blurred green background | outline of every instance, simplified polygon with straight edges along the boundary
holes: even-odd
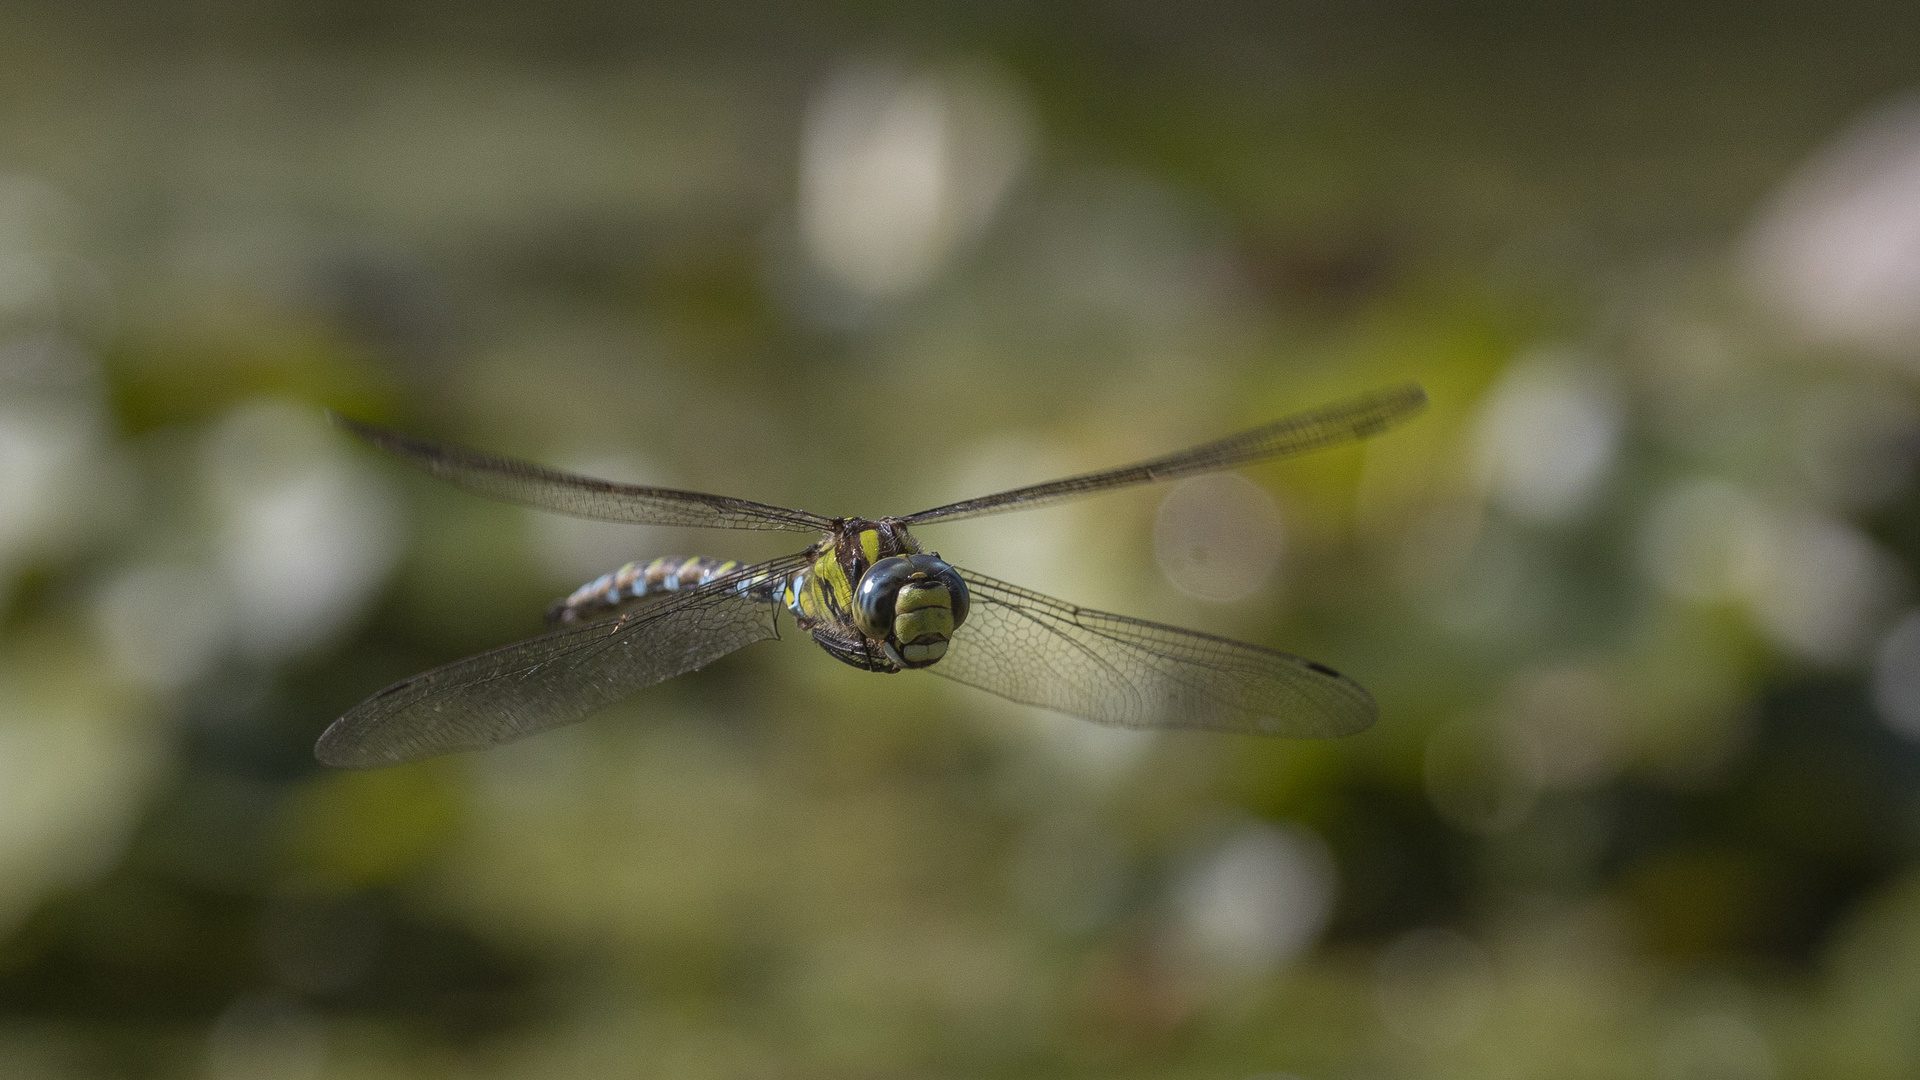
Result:
[[[322,1077],[1887,1078],[1920,1074],[1920,401],[1920,9],[1912,5],[1153,4],[533,5],[333,2],[0,4],[0,1076],[306,1079]],[[789,633],[573,727],[495,751],[362,775],[319,768],[310,747],[328,721],[390,680],[538,631],[544,603],[626,560],[671,553],[766,558],[789,538],[607,526],[537,515],[443,490],[327,429],[324,406],[436,438],[591,472],[843,514],[883,515],[1139,458],[1407,378],[1429,388],[1430,411],[1370,444],[1221,477],[924,532],[952,560],[1070,600],[1272,644],[1352,673],[1382,704],[1369,734],[1325,744],[1103,730],[922,676],[864,676]]]

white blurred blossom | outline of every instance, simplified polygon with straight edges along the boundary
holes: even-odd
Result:
[[[965,68],[912,74],[877,64],[850,64],[835,73],[809,105],[800,162],[800,232],[813,263],[836,283],[860,296],[881,297],[910,291],[929,280],[952,253],[984,228],[1028,156],[1031,123],[1018,96],[991,74]]]
[[[398,554],[401,531],[396,504],[383,478],[350,456],[337,434],[329,430],[315,408],[262,399],[237,407],[210,429],[203,444],[202,475],[217,517],[214,564],[233,598],[239,648],[258,657],[277,658],[314,645],[342,629],[384,579]]]
[[[132,500],[111,447],[97,363],[89,351],[61,334],[39,334],[8,340],[0,338],[0,604],[18,566],[30,559],[64,557],[93,530],[127,513]]]
[[[1726,481],[1701,477],[1674,486],[1658,497],[1642,528],[1639,544],[1643,567],[1655,583],[1674,595],[1698,602],[1734,600],[1746,604],[1762,630],[1779,646],[1810,661],[1839,665],[1864,657],[1908,589],[1898,562],[1861,531],[1844,520],[1803,508],[1782,508]]]
[[[92,617],[106,656],[120,674],[133,681],[162,691],[182,688],[208,673],[230,645],[234,631],[233,607],[224,583],[205,566],[182,560],[155,560],[130,566],[109,577],[93,598]]]
[[[1761,540],[1769,515],[1758,497],[1728,482],[1712,478],[1692,478],[1667,488],[1656,498],[1641,527],[1638,546],[1643,570],[1665,592],[1690,600],[1704,602],[1735,598],[1762,570]]]
[[[1333,860],[1323,840],[1299,826],[1245,825],[1189,870],[1177,883],[1174,898],[1184,940],[1210,965],[1229,974],[1257,975],[1285,964],[1317,940],[1332,911],[1337,885]]]
[[[1747,583],[1749,601],[1763,629],[1779,644],[1808,660],[1842,665],[1866,654],[1906,590],[1904,576],[1894,559],[1857,528],[1843,521],[1810,512],[1785,512],[1773,516],[1759,534],[1755,573]]]
[[[1521,359],[1508,369],[1484,400],[1477,429],[1476,466],[1483,487],[1494,500],[1514,514],[1538,520],[1560,520],[1576,514],[1590,503],[1608,476],[1618,450],[1625,410],[1609,373],[1596,365],[1558,352],[1543,352]]]
[[[1920,368],[1920,99],[1909,99],[1884,108],[1855,124],[1824,149],[1783,188],[1753,226],[1746,250],[1745,265],[1762,299],[1816,341],[1855,347]]]
[[[79,515],[89,494],[89,472],[99,448],[98,422],[92,412],[61,403],[15,399],[0,401],[0,563],[59,538]]]

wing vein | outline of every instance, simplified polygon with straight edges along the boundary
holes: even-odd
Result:
[[[933,672],[1006,698],[1109,724],[1138,728],[1184,728],[1303,737],[1347,735],[1370,726],[1377,710],[1369,694],[1349,679],[1285,653],[1224,638],[1081,607],[962,570],[975,599],[973,613]]]
[[[344,715],[324,732],[315,751],[324,763],[364,769],[411,761],[443,753],[495,745],[576,721],[642,688],[702,666],[745,645],[777,635],[777,608],[741,584],[758,580],[776,581],[806,564],[808,551],[739,570],[649,607],[576,627],[569,627],[461,660],[389,686]]]
[[[534,464],[416,440],[385,429],[333,414],[334,422],[365,441],[462,490],[496,500],[579,517],[627,523],[754,530],[823,531],[832,527],[831,520],[816,514],[729,497],[671,489],[624,484],[585,477]]]
[[[1294,455],[1371,437],[1422,410],[1427,400],[1424,392],[1417,384],[1408,384],[1289,416],[1273,423],[1145,462],[1024,487],[917,512],[902,519],[909,526],[966,519],[1044,505],[1126,487],[1179,478]]]

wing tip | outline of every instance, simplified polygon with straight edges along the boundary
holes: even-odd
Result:
[[[1351,709],[1327,710],[1322,714],[1327,723],[1319,730],[1304,732],[1294,737],[1333,739],[1362,734],[1374,727],[1379,718],[1380,709],[1377,701],[1369,691],[1357,681],[1329,666],[1310,659],[1297,658],[1300,665],[1317,675],[1321,676],[1345,692],[1350,700]]]
[[[328,408],[324,410],[329,424],[336,429],[345,432],[374,447],[392,452],[406,444],[405,438],[377,425]]]
[[[359,770],[376,767],[381,763],[368,761],[363,753],[353,746],[351,740],[340,735],[341,722],[337,721],[320,736],[315,745],[314,756],[319,763],[333,768]]]
[[[314,750],[315,759],[325,766],[341,769],[362,771],[409,763],[416,758],[398,754],[377,754],[369,751],[353,725],[348,722],[353,718],[351,714],[337,720],[324,731],[316,742]]]
[[[1370,436],[1418,415],[1430,402],[1429,395],[1419,381],[1408,382],[1367,395],[1359,400],[1371,415],[1361,428],[1364,434]]]

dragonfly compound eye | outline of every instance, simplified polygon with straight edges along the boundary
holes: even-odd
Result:
[[[862,577],[854,598],[854,618],[864,633],[880,641],[888,656],[902,667],[927,667],[943,657],[953,632],[966,620],[970,599],[964,582],[954,568],[934,555],[892,556],[874,563]]]

